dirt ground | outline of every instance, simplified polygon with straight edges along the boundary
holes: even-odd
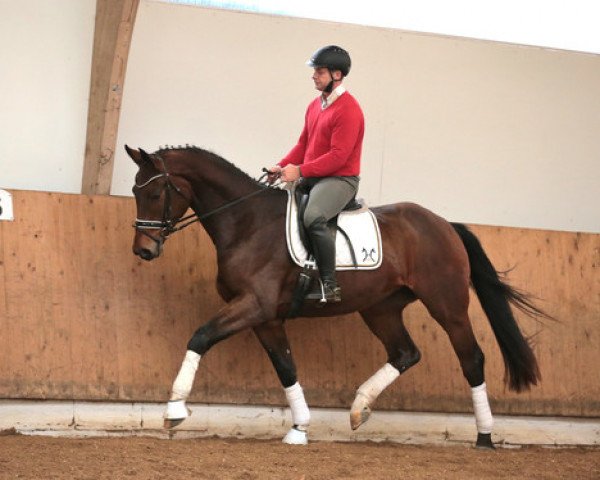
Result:
[[[307,446],[288,446],[276,441],[221,439],[217,438],[173,440],[142,437],[102,438],[55,438],[38,436],[4,435],[0,437],[0,479],[195,479],[244,480],[263,479],[302,480],[325,479],[515,479],[519,478],[544,479],[600,479],[600,448],[573,448],[565,449],[532,447],[516,449],[499,448],[495,451],[483,451],[461,446],[440,447],[403,445],[387,443],[342,443],[314,442]]]

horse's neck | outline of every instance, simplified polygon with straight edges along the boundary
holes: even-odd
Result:
[[[189,174],[189,178],[199,207],[203,212],[197,212],[201,214],[219,208],[224,205],[234,201],[257,190],[261,187],[249,177],[244,176],[233,171],[233,168],[218,161],[211,161],[211,168],[205,168],[198,169]]]
[[[264,193],[251,194],[263,188],[249,177],[245,176],[223,161],[218,159],[209,159],[203,167],[191,170],[187,176],[194,192],[196,204],[192,207],[200,217],[207,217],[201,222],[217,248],[227,248],[237,241],[245,237],[252,228],[251,224],[254,218],[260,218],[256,211],[262,203],[259,199]]]

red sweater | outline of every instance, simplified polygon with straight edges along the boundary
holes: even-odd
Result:
[[[307,108],[304,127],[297,144],[292,149],[278,164],[282,167],[291,164],[300,165],[301,176],[308,177],[347,176],[358,176],[360,172],[360,162],[364,130],[364,119],[362,111],[356,99],[346,91],[324,110],[321,107],[321,98],[317,97]]]

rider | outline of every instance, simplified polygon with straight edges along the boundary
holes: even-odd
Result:
[[[299,187],[311,192],[303,219],[311,244],[323,286],[323,292],[320,287],[307,295],[309,299],[324,299],[328,302],[341,302],[341,290],[336,281],[335,268],[335,240],[326,223],[341,212],[358,191],[361,154],[364,132],[364,116],[358,103],[342,84],[343,80],[349,73],[351,62],[348,52],[339,46],[331,45],[317,50],[306,64],[315,69],[312,77],[315,88],[322,93],[310,103],[306,111],[304,128],[297,143],[281,161],[269,170],[271,181],[278,176],[285,182],[293,182],[300,179]]]

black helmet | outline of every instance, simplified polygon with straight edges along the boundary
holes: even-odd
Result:
[[[307,65],[311,67],[325,67],[331,70],[340,70],[344,77],[348,75],[351,65],[351,60],[347,51],[338,46],[330,45],[331,46],[326,46],[316,51],[307,62]]]

